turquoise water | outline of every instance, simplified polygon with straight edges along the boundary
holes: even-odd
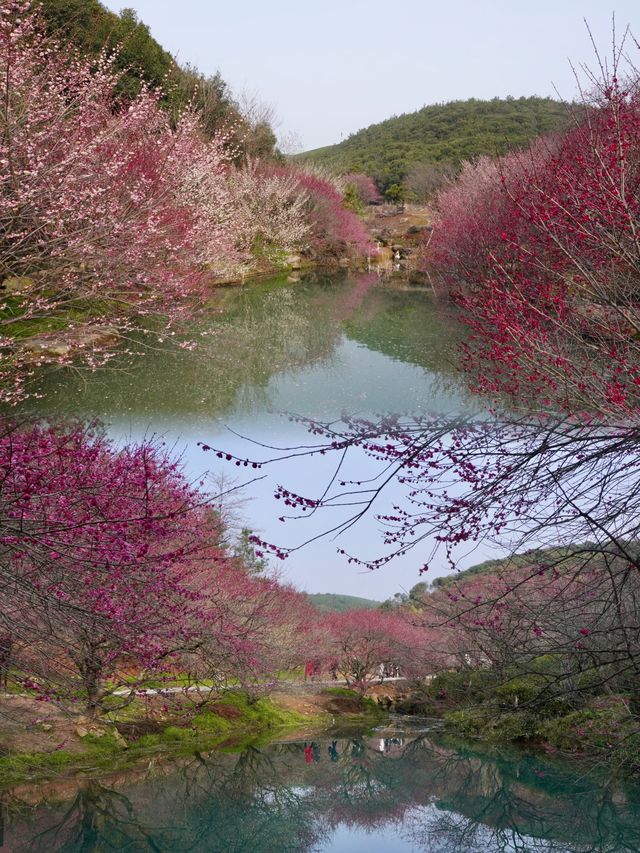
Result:
[[[640,803],[638,788],[608,780],[575,764],[571,768],[536,755],[514,752],[490,757],[450,743],[428,731],[428,724],[413,722],[358,735],[340,736],[251,748],[238,753],[213,753],[157,763],[115,781],[104,779],[82,783],[62,801],[21,814],[5,812],[3,850],[78,853],[113,851],[273,853],[317,851],[324,853],[396,853],[414,851],[441,853],[550,853],[611,853],[640,850]]]

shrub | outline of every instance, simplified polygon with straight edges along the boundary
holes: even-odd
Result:
[[[42,317],[72,320],[92,306],[110,314],[111,325],[127,329],[132,319],[155,315],[172,318],[203,290],[206,269],[217,270],[233,253],[236,227],[226,177],[230,162],[223,133],[204,143],[194,111],[184,111],[175,128],[160,106],[160,94],[144,88],[128,100],[117,99],[118,74],[114,59],[84,60],[43,35],[37,18],[23,0],[0,0],[0,61],[4,108],[0,113],[0,279],[21,284],[2,308],[3,323],[28,325]],[[0,371],[0,397],[15,403],[23,395],[30,354],[16,349]],[[85,353],[90,364],[96,365],[96,346]],[[10,347],[11,339],[0,337],[0,346]]]

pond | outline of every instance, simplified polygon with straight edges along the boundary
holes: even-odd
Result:
[[[469,745],[452,744],[433,732],[430,724],[405,722],[378,732],[188,756],[169,761],[153,757],[145,768],[115,778],[55,783],[47,793],[51,803],[33,811],[0,801],[0,850],[50,851],[154,850],[161,851],[401,851],[547,851],[609,853],[640,850],[640,792],[576,764],[565,766],[538,754],[510,751],[488,757]],[[201,441],[239,455],[279,455],[273,448],[309,444],[307,428],[282,412],[326,420],[349,414],[471,412],[474,404],[458,381],[454,364],[461,329],[428,289],[381,281],[375,275],[331,276],[316,274],[298,281],[280,279],[216,291],[198,323],[178,335],[146,335],[144,348],[134,339],[99,373],[51,369],[42,374],[34,397],[21,408],[24,415],[99,417],[117,442],[157,435],[182,456],[188,475],[214,490],[230,472],[199,447]],[[364,576],[337,556],[336,547],[380,553],[373,517],[338,543],[322,539],[296,553],[284,564],[283,575],[307,591],[347,593],[381,600],[419,581],[420,555],[408,555],[385,570]],[[293,489],[319,490],[331,471],[325,459],[284,460],[267,479],[247,477],[246,503],[238,509],[242,523],[283,545],[302,541],[320,531],[311,520],[279,526],[272,488],[278,479]],[[39,798],[39,788],[21,791],[28,802]],[[356,468],[365,473],[368,460],[355,458]],[[486,554],[468,554],[467,564],[480,561]]]
[[[434,731],[428,721],[403,721],[370,732],[328,737],[182,757],[168,761],[155,761],[126,775],[42,789],[50,804],[30,809],[6,803],[0,828],[0,850],[77,853],[125,851],[272,853],[315,851],[322,853],[401,853],[412,851],[439,853],[551,853],[611,853],[640,850],[640,790],[620,782],[602,781],[601,774],[528,753],[483,754],[468,746],[454,745]]]
[[[35,390],[41,397],[28,402],[22,410],[40,415],[70,415],[102,419],[118,442],[158,434],[182,456],[190,477],[199,478],[208,468],[227,478],[238,473],[234,465],[221,466],[214,454],[202,452],[199,441],[243,456],[266,458],[279,453],[249,444],[240,435],[276,447],[290,447],[311,442],[306,428],[281,413],[290,413],[330,421],[344,414],[370,416],[382,413],[468,412],[472,402],[457,382],[454,353],[462,331],[428,288],[381,280],[375,274],[351,276],[314,274],[295,283],[284,278],[214,291],[211,305],[197,325],[181,336],[148,335],[142,348],[133,340],[128,349],[145,354],[119,354],[107,369],[94,373],[65,369],[46,372]],[[376,556],[380,543],[372,516],[339,543],[323,540],[294,554],[283,567],[286,577],[309,592],[337,592],[383,599],[418,582],[419,554],[395,562],[393,572],[369,574],[366,579],[337,555],[337,545],[365,556]],[[305,459],[283,462],[247,486],[241,514],[247,527],[282,545],[296,545],[333,525],[334,516],[282,526],[278,520],[280,509],[272,496],[276,480],[295,490],[321,490],[332,461]],[[354,459],[353,477],[364,477],[368,463],[364,456]],[[486,555],[475,555],[468,560],[475,563]],[[205,488],[219,488],[205,479]],[[389,489],[388,502],[398,497]]]

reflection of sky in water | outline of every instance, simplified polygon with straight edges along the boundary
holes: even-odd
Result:
[[[317,848],[318,853],[426,853],[490,853],[556,853],[573,853],[572,848],[554,845],[550,847],[548,841],[521,835],[511,841],[507,839],[502,843],[495,844],[495,833],[485,827],[474,828],[474,838],[465,838],[466,820],[461,815],[448,814],[447,819],[450,825],[458,823],[461,847],[452,842],[450,838],[444,837],[442,845],[438,844],[438,832],[434,830],[426,848],[406,833],[405,826],[427,827],[436,824],[442,816],[442,811],[435,805],[411,808],[405,812],[401,823],[365,828],[339,825],[328,841]]]
[[[160,759],[153,773],[116,774],[103,780],[67,782],[46,805],[12,810],[15,800],[9,800],[4,825],[4,846],[13,851],[163,850],[178,853],[245,851],[341,853],[517,853],[608,853],[639,850],[638,786],[631,781],[608,775],[604,766],[586,773],[575,760],[549,759],[538,753],[515,749],[489,753],[467,743],[459,749],[436,733],[414,736],[405,720],[377,730],[376,735],[313,736],[313,741],[278,742],[234,754],[216,751]]]
[[[324,853],[364,853],[364,851],[380,851],[380,853],[414,853],[417,849],[411,840],[399,836],[397,827],[393,826],[389,827],[370,829],[356,828],[340,825],[334,832],[330,840],[319,849]]]
[[[313,444],[313,438],[302,425],[291,421],[279,412],[289,412],[326,420],[338,418],[343,412],[365,416],[386,412],[462,411],[465,407],[463,395],[441,391],[438,377],[420,367],[395,360],[344,338],[331,357],[311,366],[273,376],[265,389],[262,405],[256,405],[255,394],[240,392],[233,410],[210,418],[201,412],[195,417],[184,418],[177,416],[156,421],[151,413],[131,418],[107,415],[114,436],[139,438],[157,430],[181,453],[190,476],[199,477],[204,470],[240,477],[239,482],[247,483],[245,494],[249,500],[242,510],[250,526],[267,540],[294,547],[343,521],[345,509],[325,510],[315,517],[282,523],[277,520],[285,509],[272,496],[276,481],[293,491],[313,497],[321,492],[336,460],[329,456],[286,460],[256,472],[219,461],[213,453],[203,453],[197,442],[203,442],[243,458],[267,459],[272,453],[245,440],[241,436],[275,447],[298,447]],[[371,513],[338,539],[328,537],[312,542],[280,564],[284,576],[300,588],[312,592],[331,592],[383,599],[402,589],[407,591],[421,579],[417,572],[424,562],[426,549],[419,547],[376,573],[346,563],[337,553],[338,547],[364,558],[374,558],[382,553],[378,522]],[[351,479],[361,480],[377,471],[363,453],[354,450],[348,470]],[[403,495],[398,485],[390,484],[374,505],[380,513]],[[466,563],[470,564],[485,557],[485,552],[476,554]],[[440,574],[435,566],[429,578]],[[250,483],[250,479],[267,475],[262,479]]]
[[[153,353],[129,364],[126,370],[108,371],[84,384],[70,375],[56,374],[43,389],[45,399],[32,405],[41,415],[52,411],[104,419],[117,441],[159,433],[182,454],[189,477],[198,478],[207,469],[233,475],[245,473],[197,447],[200,441],[243,457],[266,458],[269,454],[249,445],[234,433],[277,447],[308,445],[312,440],[304,427],[276,413],[289,412],[324,420],[339,418],[342,413],[370,416],[377,413],[462,412],[469,406],[464,394],[453,387],[446,355],[451,343],[451,331],[436,319],[424,294],[389,294],[375,290],[371,303],[350,326],[350,338],[344,335],[342,316],[331,314],[331,306],[346,293],[343,283],[334,289],[300,288],[271,291],[250,290],[244,303],[193,353]],[[281,567],[285,577],[309,592],[334,592],[382,599],[421,580],[417,572],[426,557],[419,548],[376,574],[348,565],[336,553],[338,546],[368,559],[381,555],[378,527],[371,514],[336,543],[323,538],[291,556]],[[344,519],[343,509],[327,512],[316,518],[283,525],[277,520],[283,509],[272,497],[275,482],[310,496],[319,494],[332,469],[331,457],[286,461],[258,472],[269,476],[247,486],[243,511],[248,525],[268,540],[293,547]],[[371,462],[361,453],[353,453],[350,477],[357,480],[371,474]],[[383,511],[402,495],[396,486],[386,489],[376,510]],[[222,385],[223,373],[231,377],[231,384]],[[420,357],[420,364],[401,360]],[[467,565],[486,555],[476,554]]]

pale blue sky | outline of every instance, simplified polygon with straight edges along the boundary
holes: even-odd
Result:
[[[536,0],[525,2],[510,0],[345,0],[241,0],[106,0],[106,5],[117,12],[124,6],[133,7],[161,44],[183,61],[195,64],[207,74],[219,70],[235,91],[250,90],[274,107],[280,120],[278,131],[283,136],[297,134],[304,149],[335,143],[354,131],[395,114],[412,111],[426,104],[470,97],[553,95],[555,86],[566,99],[575,96],[575,83],[568,63],[594,62],[583,18],[587,18],[599,46],[605,54],[611,42],[611,14],[615,10],[619,31],[628,23],[640,35],[640,4],[635,0]]]

